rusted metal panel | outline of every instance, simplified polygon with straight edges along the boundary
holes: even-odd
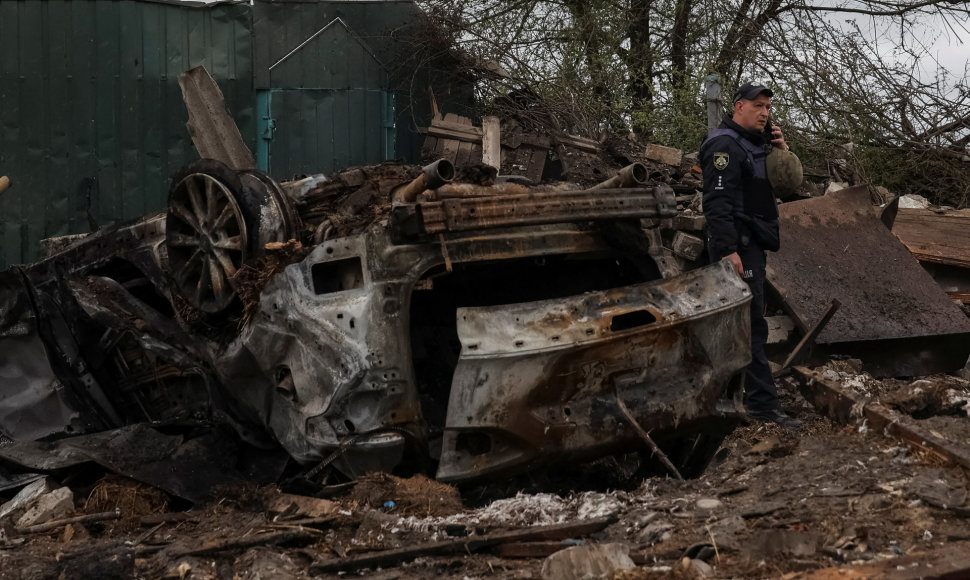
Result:
[[[531,194],[462,199],[458,198],[441,201],[398,206],[393,209],[391,226],[400,240],[433,234],[513,226],[545,224],[580,220],[585,221],[625,218],[656,217],[670,217],[677,212],[673,192],[667,185],[649,188],[606,189],[571,192]]]
[[[867,188],[863,186],[844,190],[822,197],[782,204],[780,208],[781,251],[768,257],[768,281],[780,294],[803,330],[822,315],[834,298],[843,305],[816,339],[816,343],[841,348],[861,348],[871,355],[882,355],[882,372],[909,374],[950,370],[962,365],[970,352],[970,321],[919,265],[907,249],[880,221],[870,205]],[[925,347],[932,343],[935,350],[944,347],[949,351],[936,358]],[[907,340],[920,342],[916,349],[903,342]]]
[[[724,261],[676,278],[562,299],[502,306],[458,309],[457,321],[462,350],[452,385],[438,478],[444,481],[460,481],[522,469],[525,465],[571,457],[580,459],[624,447],[635,447],[639,438],[621,417],[615,397],[621,397],[643,428],[659,437],[717,415],[715,408],[730,381],[750,361],[748,304],[751,292]]]
[[[182,92],[189,118],[186,126],[200,157],[217,160],[236,170],[255,169],[256,165],[254,157],[225,106],[224,99],[219,87],[204,66],[198,66],[180,75],[178,79]]]

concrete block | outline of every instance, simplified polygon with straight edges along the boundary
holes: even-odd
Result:
[[[39,497],[17,522],[16,527],[21,529],[31,526],[45,523],[64,516],[74,510],[73,493],[69,487],[61,487]]]
[[[706,218],[701,214],[679,214],[673,218],[672,225],[674,230],[701,232],[706,228]]]
[[[766,317],[766,322],[768,323],[769,333],[767,340],[767,344],[776,344],[788,341],[792,334],[795,328],[795,324],[791,317],[783,314],[778,316],[770,316]]]
[[[645,155],[647,159],[673,166],[680,166],[683,156],[683,152],[679,149],[654,144],[650,144],[646,146]]]
[[[674,236],[672,243],[672,251],[677,255],[688,260],[695,261],[698,259],[704,250],[705,246],[704,240],[699,237],[681,231],[677,231]]]
[[[20,511],[24,511],[30,507],[33,503],[38,498],[50,492],[54,489],[55,485],[51,479],[46,476],[27,485],[17,494],[10,500],[0,506],[0,520],[15,512]]]

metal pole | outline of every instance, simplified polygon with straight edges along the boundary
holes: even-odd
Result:
[[[482,118],[482,131],[483,165],[492,166],[501,172],[500,118],[496,116],[487,116]]]

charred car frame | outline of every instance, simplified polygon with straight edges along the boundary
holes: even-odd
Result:
[[[713,450],[700,439],[729,414],[719,403],[740,393],[743,369],[750,359],[747,287],[726,263],[713,264],[664,280],[652,260],[641,220],[671,217],[676,209],[670,188],[645,184],[636,167],[598,188],[454,184],[447,165],[425,170],[388,164],[280,184],[255,170],[236,171],[209,159],[189,166],[173,180],[167,213],[85,236],[39,263],[0,274],[0,373],[5,376],[0,399],[0,433],[13,440],[52,439],[139,423],[218,418],[232,424],[243,439],[259,446],[278,446],[315,474],[325,466],[352,478],[370,470],[434,470],[441,481],[465,482],[642,448],[641,431],[650,432],[682,470],[700,470]],[[313,212],[310,200],[324,192],[368,219],[353,221],[345,208]]]

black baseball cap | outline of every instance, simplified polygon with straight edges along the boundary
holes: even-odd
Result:
[[[748,100],[752,100],[760,94],[765,93],[769,98],[773,96],[773,91],[763,84],[756,81],[749,81],[738,88],[734,95],[733,100],[735,103],[743,99]]]

